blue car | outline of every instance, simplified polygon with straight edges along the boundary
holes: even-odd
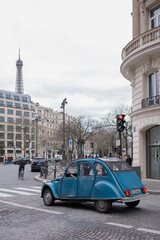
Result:
[[[137,175],[132,169],[129,164],[124,161],[117,158],[101,159],[91,158],[86,159],[81,159],[73,161],[68,167],[64,173],[63,177],[56,178],[48,182],[44,182],[41,191],[41,196],[43,199],[45,205],[49,206],[54,204],[55,200],[88,201],[93,201],[95,206],[96,210],[101,213],[109,212],[111,210],[113,202],[125,203],[127,206],[132,208],[137,206],[139,203],[141,198],[146,195],[147,190],[146,189]]]

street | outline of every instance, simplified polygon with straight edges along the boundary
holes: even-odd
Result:
[[[137,239],[141,240],[146,239],[160,239],[160,195],[149,195],[143,199],[137,208],[131,210],[122,204],[114,204],[112,212],[108,214],[99,214],[94,208],[93,203],[76,203],[56,201],[55,206],[49,207],[45,206],[40,196],[41,183],[34,180],[34,176],[39,175],[39,172],[30,172],[30,165],[27,165],[25,169],[24,180],[18,180],[18,165],[0,165],[0,239],[5,240],[35,239],[46,240],[60,240],[64,239],[69,240],[73,239],[77,240],[90,239],[98,240],[109,239]]]

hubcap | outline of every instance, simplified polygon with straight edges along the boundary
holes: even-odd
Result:
[[[102,200],[100,201],[98,201],[98,207],[100,208],[104,208],[105,204],[106,203]]]
[[[51,201],[51,195],[49,191],[46,191],[44,198],[46,204],[49,204]]]

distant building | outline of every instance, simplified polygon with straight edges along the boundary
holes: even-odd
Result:
[[[4,151],[3,157],[10,161],[17,158],[27,156],[25,157],[43,156],[48,159],[59,153],[59,150],[62,150],[62,135],[58,131],[63,122],[63,113],[55,111],[53,109],[41,106],[39,103],[33,103],[31,100],[31,96],[24,94],[23,79],[22,69],[23,63],[20,57],[20,50],[19,53],[19,58],[16,63],[17,70],[16,79],[16,85],[15,92],[0,90],[0,148],[1,156]],[[67,125],[69,119],[72,120],[72,117],[65,114],[65,121]],[[67,148],[67,142],[66,145]]]
[[[141,165],[142,177],[145,178],[160,179],[160,93],[159,95],[160,89],[160,0],[132,0],[133,35],[131,41],[126,45],[122,51],[122,56],[123,62],[121,66],[121,71],[124,77],[131,82],[132,92],[132,112],[131,114],[133,130],[133,165]]]
[[[23,156],[29,156],[34,155],[35,150],[35,143],[34,136],[35,128],[33,124],[33,120],[35,119],[35,111],[33,108],[33,103],[30,96],[25,94],[20,94],[8,91],[0,90],[0,147],[5,149],[5,157],[9,160]]]

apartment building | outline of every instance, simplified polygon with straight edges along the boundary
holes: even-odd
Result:
[[[4,149],[5,153],[4,155],[6,156],[8,160],[11,160],[18,157],[25,156],[31,156],[35,154],[35,128],[34,123],[35,115],[35,111],[33,108],[33,103],[30,96],[25,94],[20,94],[4,90],[0,90],[0,145],[1,149]]]
[[[132,92],[132,112],[131,114],[133,130],[133,164],[136,166],[141,166],[141,173],[143,178],[160,179],[160,93],[159,95],[160,89],[160,0],[132,0],[132,40],[126,45],[122,51],[122,59],[121,72],[125,78],[131,82]]]

